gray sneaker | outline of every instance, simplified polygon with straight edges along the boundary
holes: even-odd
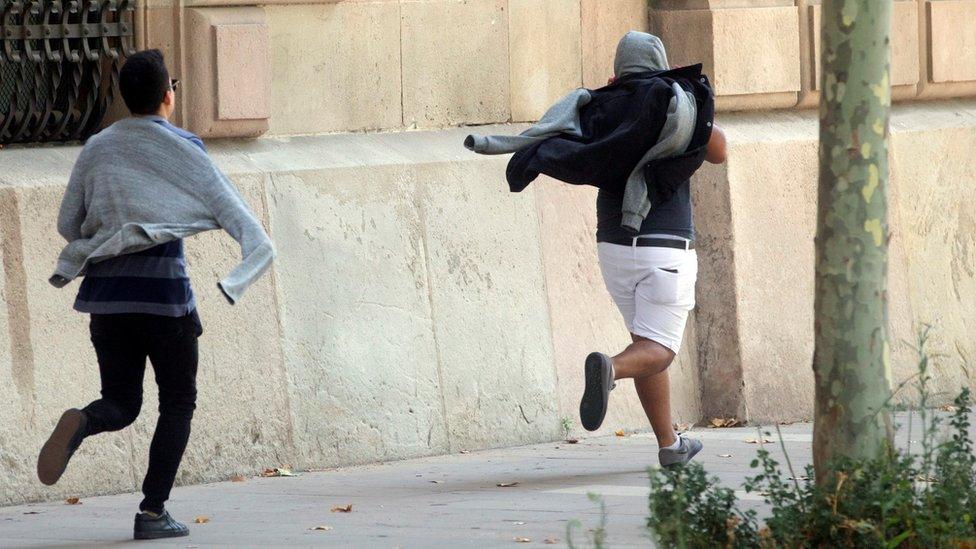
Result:
[[[680,444],[677,449],[671,449],[663,448],[659,450],[659,460],[662,467],[670,467],[683,465],[689,462],[696,454],[700,452],[703,446],[700,440],[688,438],[679,435]]]

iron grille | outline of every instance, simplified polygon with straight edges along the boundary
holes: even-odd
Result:
[[[84,140],[98,129],[117,88],[119,70],[124,57],[132,53],[134,0],[0,0],[0,144],[31,142]]]

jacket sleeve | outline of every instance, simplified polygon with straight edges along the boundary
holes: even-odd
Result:
[[[579,137],[582,132],[580,121],[580,109],[591,101],[592,96],[589,90],[582,88],[572,91],[552,106],[537,123],[518,135],[481,136],[477,135],[469,135],[464,142],[464,146],[476,153],[489,155],[513,153],[551,137],[561,134],[565,134]]]
[[[241,245],[242,262],[217,285],[231,304],[236,304],[246,289],[266,272],[274,259],[275,253],[271,240],[240,194],[234,186],[217,168],[212,167],[215,189],[211,197],[210,208],[216,222]]]
[[[57,222],[57,229],[60,235],[69,243],[82,238],[81,228],[87,214],[85,197],[84,182],[88,169],[87,156],[83,151],[72,170],[66,190],[61,202]]]

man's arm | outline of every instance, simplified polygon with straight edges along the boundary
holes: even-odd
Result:
[[[242,255],[242,262],[225,278],[219,282],[218,286],[231,304],[235,304],[246,289],[261,276],[270,266],[275,254],[273,245],[261,224],[256,218],[241,195],[229,180],[214,166],[212,171],[210,184],[215,186],[211,195],[210,205],[212,214],[217,223],[240,244]]]
[[[706,161],[715,164],[723,164],[727,159],[727,148],[725,135],[719,126],[713,124],[711,135],[706,147]]]
[[[83,179],[88,168],[83,152],[74,166],[64,195],[61,203],[57,221],[57,228],[59,233],[66,241],[71,242],[82,238],[81,227],[86,217],[85,194],[83,186]]]

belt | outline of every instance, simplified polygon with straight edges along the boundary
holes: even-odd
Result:
[[[636,238],[612,239],[605,242],[617,245],[643,247],[655,247],[672,248],[684,250],[695,250],[695,245],[693,241],[681,239],[682,240],[675,239],[655,238],[640,237]]]

